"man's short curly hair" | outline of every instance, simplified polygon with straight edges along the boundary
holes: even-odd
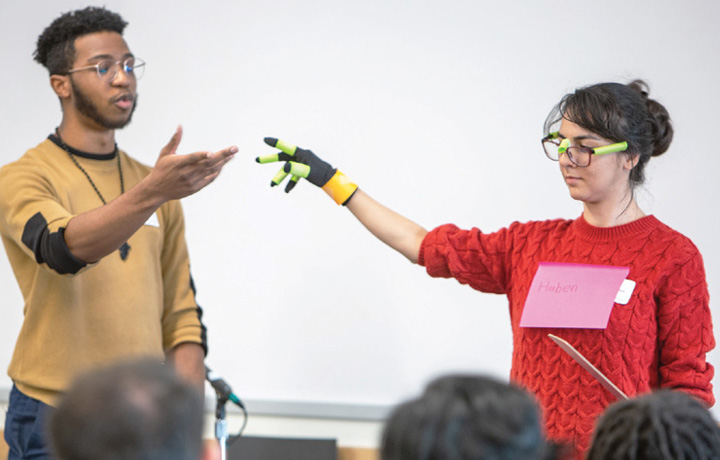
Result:
[[[74,43],[76,38],[87,34],[104,31],[116,32],[122,34],[127,24],[120,15],[100,7],[86,7],[86,8],[65,13],[53,21],[42,33],[38,38],[36,49],[34,53],[34,59],[48,69],[50,75],[59,74],[63,75],[67,73],[75,59],[75,50]]]

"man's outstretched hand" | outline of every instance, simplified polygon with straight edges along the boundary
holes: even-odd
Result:
[[[215,180],[220,173],[224,165],[228,163],[238,151],[237,146],[231,146],[214,153],[206,151],[180,155],[176,153],[182,137],[182,128],[178,127],[176,131],[166,146],[162,149],[154,168],[149,176],[152,190],[165,201],[184,198],[197,192]]]

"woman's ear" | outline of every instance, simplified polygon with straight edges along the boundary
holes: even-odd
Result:
[[[639,160],[639,154],[636,153],[634,154],[625,155],[623,168],[629,171],[631,170],[638,164]]]

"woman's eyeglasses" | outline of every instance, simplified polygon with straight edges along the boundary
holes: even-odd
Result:
[[[559,161],[560,156],[565,152],[568,156],[569,160],[575,165],[579,167],[586,167],[590,165],[592,155],[601,155],[619,152],[627,150],[628,146],[627,142],[621,142],[594,148],[570,145],[569,139],[564,138],[560,139],[559,132],[554,132],[549,134],[541,140],[546,156],[553,161]]]

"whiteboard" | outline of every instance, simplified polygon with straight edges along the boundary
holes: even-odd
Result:
[[[712,299],[720,299],[720,208],[716,204],[720,163],[715,133],[720,125],[719,3],[700,1],[537,1],[529,2],[439,1],[159,1],[107,0],[103,3],[130,21],[125,36],[133,52],[147,61],[147,70],[139,84],[140,104],[131,125],[116,135],[121,148],[150,165],[179,123],[185,130],[181,153],[239,145],[240,152],[214,184],[184,202],[192,268],[211,341],[207,363],[230,382],[238,395],[248,399],[369,405],[391,404],[419,391],[430,378],[449,371],[475,371],[508,377],[512,350],[506,297],[476,292],[451,280],[436,280],[370,236],[346,209],[336,206],[321,190],[302,182],[290,195],[268,185],[279,166],[255,164],[254,157],[271,152],[261,140],[272,135],[311,149],[341,169],[373,197],[430,229],[446,222],[492,231],[516,221],[578,216],[582,206],[570,198],[555,165],[544,157],[539,141],[545,116],[563,94],[590,83],[644,78],[675,121],[676,137],[668,154],[650,161],[647,184],[639,193],[642,208],[691,238],[704,255]],[[60,121],[59,103],[49,88],[46,71],[31,60],[37,35],[60,13],[86,5],[82,0],[4,0],[0,5],[0,44],[3,59],[0,164],[10,162],[48,135]],[[22,319],[22,300],[5,257],[0,258],[0,285],[3,295],[0,329],[0,367],[7,368]],[[718,367],[720,354],[716,351],[707,358]],[[717,325],[720,309],[716,301],[712,306]]]

